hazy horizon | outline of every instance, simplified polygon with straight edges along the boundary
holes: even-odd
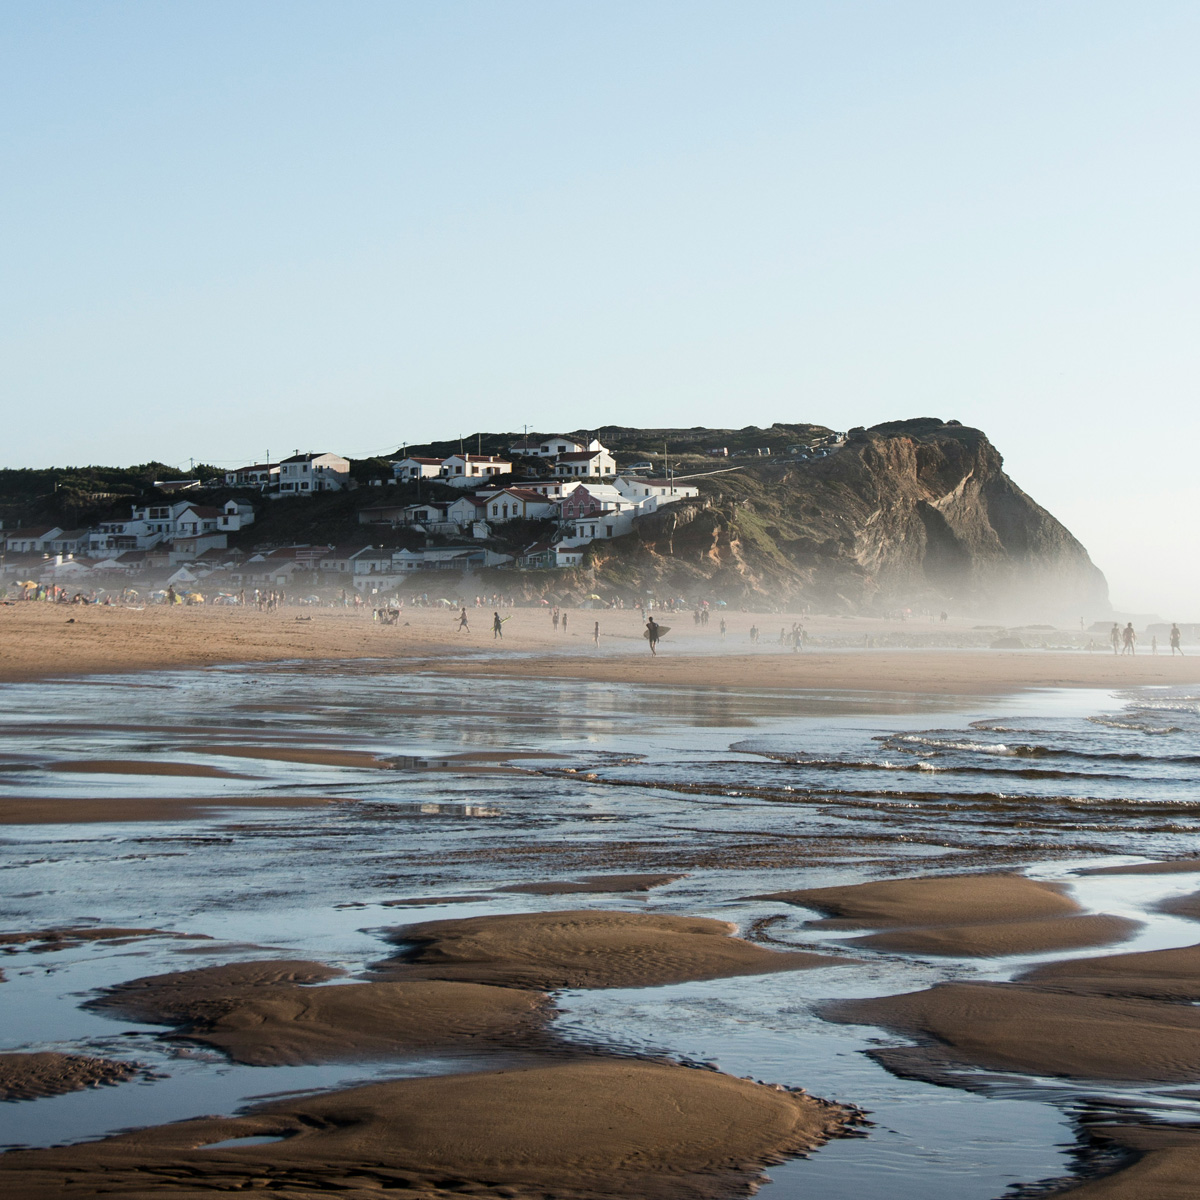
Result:
[[[0,87],[5,115],[0,390],[5,406],[2,466],[201,460],[227,466],[313,447],[358,457],[484,429],[821,423],[839,429],[922,415],[958,420],[986,431],[1016,482],[1080,538],[1106,576],[1117,608],[1200,620],[1200,565],[1190,519],[1200,506],[1192,449],[1197,440],[1196,56],[1200,9],[1172,1],[1141,9],[1106,2],[996,8],[935,3],[613,3],[589,9],[526,2],[430,6],[227,3],[177,7],[119,0],[101,7],[28,5],[4,11]]]

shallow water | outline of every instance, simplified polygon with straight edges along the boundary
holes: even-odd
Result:
[[[0,796],[68,798],[189,796],[214,806],[200,820],[6,827],[0,842],[0,921],[13,931],[92,923],[202,934],[212,941],[150,938],[45,951],[16,947],[2,957],[3,1049],[68,1049],[138,1060],[148,1071],[133,1083],[0,1107],[0,1144],[54,1144],[148,1123],[233,1110],[257,1097],[399,1075],[476,1069],[486,1061],[439,1056],[383,1063],[281,1068],[242,1067],[143,1027],[79,1007],[97,988],[137,976],[251,957],[310,957],[357,972],[392,951],[378,931],[429,918],[566,908],[648,908],[731,919],[751,936],[836,950],[838,934],[804,928],[811,912],[750,896],[897,874],[1019,865],[1038,878],[1067,880],[1086,909],[1130,915],[1145,923],[1120,949],[1151,949],[1200,941],[1200,925],[1152,911],[1159,900],[1200,889],[1200,874],[1076,877],[1076,867],[1193,852],[1200,800],[1193,792],[1200,702],[1194,692],[1155,688],[1125,695],[1061,690],[966,702],[901,694],[737,692],[389,675],[377,665],[305,665],[5,686],[0,691]],[[825,1024],[812,1010],[823,999],[912,991],[945,978],[1002,979],[1052,955],[969,961],[866,952],[861,965],[653,989],[565,993],[557,1025],[563,1036],[628,1052],[666,1054],[866,1106],[875,1124],[864,1138],[844,1139],[774,1170],[764,1196],[963,1198],[1003,1196],[1010,1186],[1067,1174],[1076,1118],[1087,1097],[1167,1105],[1172,1115],[1200,1117],[1193,1105],[1150,1088],[1088,1086],[1013,1076],[971,1082],[972,1092],[895,1078],[862,1052],[904,1040],[872,1028]],[[492,892],[507,884],[608,872],[686,872],[686,878],[646,894],[546,896]],[[311,794],[350,802],[302,809],[221,808],[223,798]],[[220,769],[248,778],[111,772],[120,761]],[[347,750],[384,756],[378,766],[341,766]],[[274,755],[328,749],[325,762],[293,762]],[[428,907],[387,907],[386,901],[416,898]]]

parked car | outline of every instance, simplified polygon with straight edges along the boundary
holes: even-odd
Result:
[[[646,470],[652,472],[655,468],[653,463],[648,461],[642,461],[630,465],[621,469],[625,472],[641,471]]]

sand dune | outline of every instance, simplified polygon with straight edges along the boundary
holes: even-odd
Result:
[[[840,1129],[852,1114],[812,1098],[711,1072],[633,1060],[592,1059],[523,1069],[395,1081],[263,1106],[242,1117],[185,1121],[68,1148],[17,1152],[0,1156],[0,1189],[29,1199],[90,1194],[93,1186],[128,1197],[166,1187],[175,1195],[186,1195],[189,1182],[222,1191],[258,1184],[296,1196],[334,1190],[340,1195],[375,1195],[385,1186],[416,1196],[461,1191],[483,1196],[638,1197],[644,1200],[700,1200],[749,1190],[768,1164],[816,1145]],[[204,1144],[255,1135],[283,1135],[287,1139],[270,1145],[203,1150]]]
[[[732,936],[734,925],[706,918],[606,911],[567,911],[424,922],[393,930],[390,937],[408,947],[401,956],[378,968],[391,977],[461,980],[547,990],[568,988],[641,987],[705,979],[834,965],[848,960],[813,954],[770,950]]]

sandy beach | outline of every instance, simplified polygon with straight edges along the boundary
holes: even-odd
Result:
[[[247,1083],[245,1096],[302,1094],[252,1107],[221,1101],[135,1122],[140,1132],[0,1155],[0,1178],[31,1196],[177,1195],[264,1186],[286,1195],[405,1193],[567,1198],[735,1196],[759,1187],[764,1169],[856,1128],[856,1082],[823,1091],[831,1060],[798,1075],[823,1101],[713,1063],[664,1061],[659,1040],[571,1035],[580,996],[614,990],[624,997],[696,985],[779,991],[783,1029],[808,1005],[821,1039],[837,1028],[898,1079],[955,1084],[993,1072],[1171,1086],[1199,1082],[1196,947],[1130,951],[1154,919],[1196,920],[1195,858],[1064,869],[1053,881],[1024,874],[1032,865],[1127,852],[1129,764],[1154,758],[1141,747],[1076,754],[1045,730],[985,718],[948,732],[925,727],[1039,689],[1123,689],[1200,683],[1200,659],[1089,652],[1076,631],[1026,630],[1027,650],[990,650],[991,631],[953,624],[812,619],[810,648],[797,654],[766,635],[785,618],[726,612],[726,637],[684,615],[652,658],[635,611],[572,612],[565,637],[542,611],[514,610],[494,640],[488,610],[468,611],[479,632],[459,635],[450,610],[409,609],[394,627],[355,611],[76,608],[0,606],[0,680],[25,699],[4,727],[0,821],[32,847],[23,869],[45,871],[90,835],[116,857],[87,907],[29,887],[63,924],[11,922],[0,943],[27,978],[35,953],[57,963],[90,950],[130,956],[101,984],[77,977],[70,1003],[93,1018],[151,1027],[139,1043],[266,1074],[346,1063],[363,1072],[439,1055],[436,1074],[315,1089]],[[27,1102],[152,1075],[117,1042],[80,1039],[44,1050],[45,1037],[0,1056],[0,1094]],[[1182,1179],[1196,1149],[1185,1132],[1159,1142],[1135,1120],[1095,1134],[1134,1164],[1079,1194],[1139,1198],[1152,1180]],[[900,713],[851,754],[790,714],[807,697],[813,714]],[[1080,900],[1087,887],[1174,886],[1178,893],[1142,906]],[[1186,831],[1175,801],[1138,807],[1148,839]],[[160,856],[174,861],[141,898],[110,899]],[[322,951],[305,939],[327,923],[370,949]],[[305,935],[258,920],[276,902],[305,912]],[[977,978],[994,963],[1032,956],[1040,963],[1013,979]],[[1192,759],[1180,752],[1163,768],[1186,780]],[[176,893],[212,885],[213,893],[177,908]],[[481,1108],[509,1115],[481,1129],[469,1116]],[[914,1044],[879,1045],[881,1029]],[[903,970],[903,985],[869,982]]]
[[[642,638],[642,620],[635,610],[585,610],[570,612],[569,633],[554,633],[547,610],[506,609],[502,642],[492,638],[490,608],[468,609],[472,632],[458,634],[456,612],[432,608],[406,608],[396,626],[375,624],[369,611],[288,607],[272,613],[234,607],[152,607],[144,609],[18,603],[0,607],[0,680],[23,681],[52,677],[293,660],[380,660],[398,672],[574,679],[680,687],[864,689],[933,694],[980,695],[1040,687],[1126,687],[1200,682],[1200,656],[1113,656],[1102,637],[1041,629],[1027,634],[1028,644],[1094,642],[1097,649],[988,650],[993,634],[964,623],[838,618],[802,618],[814,642],[804,653],[794,653],[776,640],[780,626],[790,627],[796,617],[727,612],[724,640],[713,617],[707,626],[695,627],[690,613],[658,615],[671,629],[653,658]],[[751,625],[762,631],[758,644],[750,644]],[[600,646],[593,646],[593,625],[600,623]]]

